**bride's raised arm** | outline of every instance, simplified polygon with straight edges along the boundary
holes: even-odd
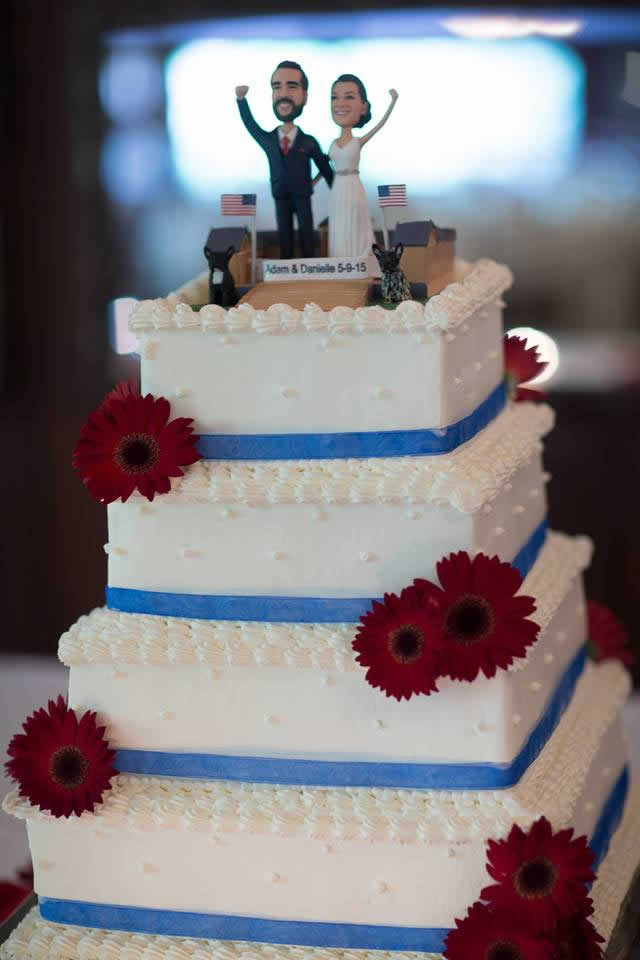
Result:
[[[360,138],[360,143],[361,147],[369,141],[384,125],[386,123],[394,108],[398,97],[398,92],[393,88],[389,91],[391,98],[391,102],[386,111],[381,119],[370,131]]]

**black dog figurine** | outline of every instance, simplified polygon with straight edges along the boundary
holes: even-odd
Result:
[[[381,290],[384,303],[397,303],[412,299],[410,286],[399,264],[404,248],[402,243],[398,243],[392,250],[383,250],[376,244],[372,244],[372,249],[379,263],[382,275],[381,280]]]
[[[214,251],[205,245],[204,254],[209,266],[209,303],[218,305],[227,308],[237,305],[238,297],[233,277],[228,265],[231,258],[235,252],[234,245],[229,246],[226,252]]]

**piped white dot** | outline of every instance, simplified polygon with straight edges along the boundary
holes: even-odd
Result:
[[[185,546],[180,549],[180,554],[183,558],[192,559],[198,558],[201,555],[199,551],[193,548]]]
[[[504,535],[506,529],[500,526],[496,526],[493,531],[495,536],[500,536]]]
[[[454,377],[454,385],[460,387],[463,383],[463,379],[459,377]]]
[[[112,551],[111,545],[109,543],[105,543],[103,546],[103,551],[104,549],[105,554],[109,555]]]
[[[392,393],[390,389],[382,386],[377,386],[372,389],[372,394],[375,399],[384,400],[390,399],[392,397]]]
[[[373,552],[369,551],[365,551],[360,553],[360,559],[364,562],[371,563],[377,561],[377,555]]]
[[[544,655],[543,659],[545,664],[550,664],[554,661],[554,657],[552,653],[549,652]]]
[[[180,386],[174,390],[173,394],[176,399],[181,399],[186,397],[190,395],[191,391],[190,389],[184,386]]]
[[[512,721],[514,725],[518,726],[521,722],[522,718],[520,714],[515,712],[512,716]]]
[[[297,393],[296,389],[290,386],[282,386],[280,389],[280,393],[283,398],[291,399],[297,397]]]
[[[542,683],[538,681],[532,681],[530,684],[530,689],[535,692],[537,692],[542,689]]]
[[[524,513],[525,511],[525,507],[521,505],[517,504],[512,507],[512,513],[515,515],[520,515]]]
[[[535,487],[529,491],[529,496],[532,498],[536,498],[540,496],[540,492],[539,488]]]
[[[383,894],[387,892],[389,888],[387,883],[384,880],[378,879],[373,882],[374,890],[379,894]]]

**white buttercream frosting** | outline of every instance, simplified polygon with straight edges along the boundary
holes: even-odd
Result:
[[[219,781],[184,781],[119,774],[112,782],[113,788],[93,813],[85,813],[82,818],[93,818],[96,825],[146,830],[194,830],[217,837],[236,832],[256,835],[276,833],[280,836],[307,837],[333,842],[354,838],[379,842],[426,845],[430,843],[505,836],[514,823],[526,828],[544,811],[548,811],[556,828],[569,824],[603,736],[615,720],[630,690],[630,676],[618,662],[610,661],[597,666],[588,665],[577,686],[574,698],[541,754],[513,789],[492,791],[423,791],[365,788],[334,789],[289,787]],[[15,791],[2,804],[6,812],[26,820],[52,820],[51,815],[32,805]]]
[[[186,468],[183,477],[173,478],[171,492],[163,496],[163,502],[260,504],[316,502],[321,503],[362,503],[404,501],[411,503],[447,503],[464,513],[472,513],[495,498],[517,469],[539,451],[541,438],[553,428],[554,412],[545,404],[511,403],[494,421],[471,441],[451,453],[437,456],[287,461],[201,461]],[[131,498],[132,502],[145,502],[137,492]]]
[[[352,644],[355,628],[349,624],[292,624],[267,622],[196,620],[124,613],[99,608],[83,616],[60,638],[59,659],[68,666],[90,663],[200,663],[212,666],[234,665],[290,666],[298,669],[344,671],[360,669],[354,659]],[[583,537],[574,538],[555,532],[549,534],[536,563],[524,581],[520,592],[535,598],[537,607],[532,617],[544,631],[575,576],[589,565],[592,549],[590,541]],[[527,661],[522,657],[510,669],[521,669]]]
[[[255,332],[267,335],[325,331],[329,334],[404,333],[452,330],[461,326],[477,309],[499,300],[503,292],[511,286],[513,277],[508,267],[483,258],[471,265],[458,261],[455,281],[424,305],[416,301],[407,301],[394,310],[385,310],[378,306],[354,308],[338,306],[326,312],[312,302],[301,311],[284,304],[274,304],[265,310],[257,310],[247,303],[225,310],[218,306],[207,304],[196,312],[189,304],[200,304],[207,300],[207,272],[203,273],[167,298],[140,301],[132,312],[129,322],[130,329],[136,333],[157,329],[198,329],[220,334]]]

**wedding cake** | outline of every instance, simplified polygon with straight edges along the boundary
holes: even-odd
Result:
[[[508,268],[485,260],[458,263],[447,287],[426,301],[335,309],[206,305],[206,276],[163,300],[139,302],[129,323],[139,340],[142,389],[121,385],[89,421],[76,448],[75,463],[90,493],[108,504],[108,604],[81,618],[60,640],[59,657],[70,669],[69,697],[32,716],[10,747],[9,769],[18,783],[3,808],[27,823],[39,903],[0,950],[2,958],[222,960],[266,956],[357,960],[365,954],[503,960],[601,955],[598,934],[607,942],[640,855],[620,718],[630,679],[619,659],[587,659],[587,609],[581,576],[592,555],[590,541],[547,529],[542,442],[553,425],[553,411],[516,384],[523,377],[505,368],[501,297],[513,281]]]

